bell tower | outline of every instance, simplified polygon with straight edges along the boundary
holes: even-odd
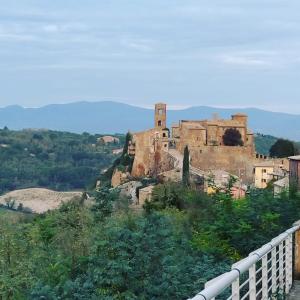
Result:
[[[155,128],[165,129],[166,127],[166,104],[162,103],[158,103],[156,104],[155,105]]]

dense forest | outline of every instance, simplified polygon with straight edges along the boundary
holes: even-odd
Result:
[[[180,184],[168,183],[156,186],[152,201],[147,203],[142,211],[133,211],[128,207],[129,200],[119,195],[118,190],[110,191],[104,188],[95,193],[95,204],[89,208],[84,205],[84,199],[75,199],[58,210],[37,216],[27,216],[10,212],[2,213],[0,220],[0,299],[28,299],[32,300],[45,299],[49,300],[68,299],[140,300],[153,299],[187,299],[203,288],[205,281],[218,275],[227,270],[233,262],[245,256],[251,251],[259,247],[292,225],[293,221],[299,219],[300,197],[292,191],[289,195],[285,193],[275,199],[270,191],[252,191],[244,200],[232,200],[229,192],[225,191],[209,196]]]
[[[102,135],[92,135],[87,133],[79,134],[46,130],[34,130],[12,131],[5,128],[0,131],[0,194],[12,190],[31,187],[44,187],[59,190],[86,189],[94,185],[97,178],[102,170],[108,168],[117,156],[112,154],[112,150],[123,146],[124,140],[124,135],[117,135],[121,143],[102,143],[97,140]]]

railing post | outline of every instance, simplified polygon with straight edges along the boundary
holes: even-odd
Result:
[[[268,278],[267,261],[267,255],[264,255],[262,259],[262,300],[268,299]]]
[[[271,254],[272,258],[272,293],[274,296],[277,291],[277,282],[276,265],[277,260],[276,257],[276,248],[275,246],[272,250]]]
[[[287,295],[289,293],[292,286],[293,281],[292,276],[292,268],[293,270],[292,261],[293,257],[292,248],[292,234],[289,234],[289,235],[286,240],[286,247],[285,254],[286,260],[285,258],[285,263],[286,271],[285,269],[286,278],[285,280],[286,282],[285,291]]]
[[[240,300],[240,289],[239,278],[237,278],[232,284],[232,300]]]
[[[283,274],[283,243],[282,241],[279,245],[279,286],[280,292],[284,292]]]
[[[295,261],[294,272],[294,276],[296,280],[300,280],[300,230],[297,230],[295,233]]]
[[[253,264],[249,269],[249,300],[256,300],[256,264]]]

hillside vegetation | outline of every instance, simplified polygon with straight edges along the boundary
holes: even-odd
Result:
[[[186,185],[175,183],[158,184],[154,189],[152,200],[146,203],[142,211],[138,212],[130,210],[130,200],[118,191],[103,187],[95,192],[93,205],[85,205],[87,200],[83,197],[72,200],[56,209],[37,216],[8,211],[0,210],[0,299],[57,300],[82,300],[95,299],[114,300],[149,299],[166,300],[171,299],[178,300],[190,298],[203,288],[205,282],[230,269],[232,263],[244,257],[288,228],[300,217],[300,201],[299,194],[292,190],[275,198],[271,190],[251,190],[245,199],[235,200],[231,198],[231,185],[213,195],[207,195]],[[40,169],[65,167],[70,170],[69,177],[56,177],[56,188],[74,188],[73,178],[81,179],[79,186],[85,186],[95,179],[101,167],[105,168],[113,159],[111,149],[121,145],[94,145],[97,137],[89,134],[77,135],[49,131],[41,132],[29,131],[13,132],[4,129],[1,133],[2,143],[1,153],[3,162],[7,161],[16,166],[29,158],[31,171],[19,180],[30,181],[30,174],[38,173]],[[130,162],[126,156],[126,146],[131,136],[127,135],[124,152],[114,163],[113,167],[130,166]],[[77,177],[77,170],[83,167],[92,170]],[[40,184],[37,174],[34,180],[30,184]],[[54,177],[44,177],[50,180]]]
[[[108,168],[117,157],[112,154],[112,150],[123,146],[124,138],[122,135],[118,136],[120,143],[115,143],[105,144],[96,140],[101,135],[92,135],[87,133],[79,134],[46,130],[42,131],[33,130],[13,131],[6,129],[0,130],[0,194],[12,190],[31,187],[43,187],[58,190],[86,189],[90,186],[94,186],[97,178],[102,170]]]
[[[259,134],[255,134],[255,142],[256,152],[260,154],[266,155],[268,156],[271,148],[276,142],[279,139],[275,137],[274,136],[261,134],[257,133]]]
[[[128,206],[128,200],[115,191],[101,190],[95,194],[96,204],[91,208],[86,207],[81,199],[65,204],[59,209],[36,217],[8,214],[0,217],[0,298],[8,300],[16,299],[79,300],[97,299],[116,300],[139,299],[176,300],[187,299],[202,289],[206,281],[228,270],[233,262],[244,257],[291,226],[294,221],[300,218],[300,197],[294,193],[286,194],[274,199],[272,192],[265,192],[252,191],[247,198],[236,201],[232,200],[228,191],[209,196],[187,187],[177,184],[169,183],[155,187],[153,200],[145,206],[145,210],[141,213],[131,212]]]

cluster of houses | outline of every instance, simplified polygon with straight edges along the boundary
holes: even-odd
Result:
[[[254,185],[256,188],[263,189],[267,188],[268,186],[272,186],[274,191],[274,195],[277,195],[288,189],[292,184],[296,187],[300,187],[300,155],[296,156],[292,156],[287,158],[275,160],[267,160],[263,162],[259,163],[254,166]]]
[[[253,169],[253,184],[251,185],[244,184],[238,176],[235,176],[236,180],[231,189],[232,195],[234,199],[244,198],[250,186],[259,189],[264,189],[269,188],[273,189],[274,195],[280,195],[283,191],[288,191],[290,184],[293,184],[300,187],[300,155],[278,160],[268,160],[256,164]],[[130,197],[134,208],[141,208],[146,201],[151,199],[152,193],[154,188],[153,184],[144,187],[140,181],[136,180],[131,180],[115,186],[120,189],[122,195]],[[221,190],[225,188],[232,175],[225,171],[220,170],[206,174],[204,179],[201,184],[203,191],[209,194],[215,193],[218,189]],[[176,169],[174,174],[169,173],[164,179],[164,181],[172,180],[173,181],[180,181],[181,172],[177,171],[177,178],[176,175]],[[213,179],[213,184],[208,183],[211,175]]]

